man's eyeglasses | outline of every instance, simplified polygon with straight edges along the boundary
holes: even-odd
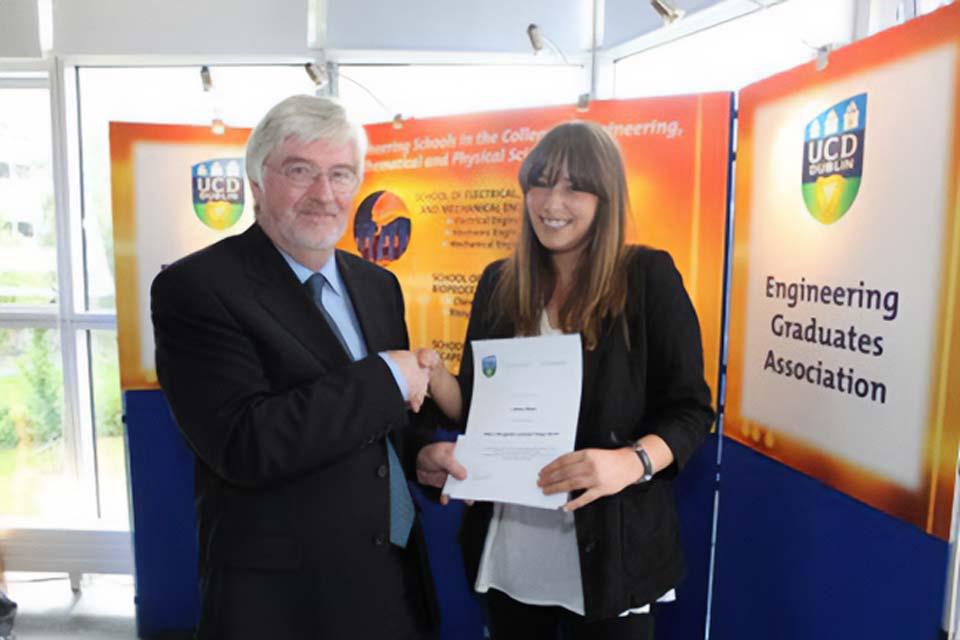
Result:
[[[339,193],[349,193],[357,186],[358,180],[357,173],[350,167],[334,167],[327,172],[308,162],[290,162],[276,169],[268,164],[264,165],[278,173],[294,186],[304,188],[312,186],[321,176],[325,176],[332,191]]]

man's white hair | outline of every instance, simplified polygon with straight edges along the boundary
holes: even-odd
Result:
[[[245,167],[248,179],[262,187],[262,169],[267,156],[281,145],[287,139],[292,137],[303,143],[310,143],[320,139],[336,144],[351,143],[356,151],[357,174],[362,179],[367,140],[364,129],[349,119],[343,106],[336,99],[298,94],[285,99],[272,107],[256,126],[249,137],[246,147]]]

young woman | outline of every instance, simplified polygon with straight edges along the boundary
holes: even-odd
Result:
[[[708,432],[713,419],[710,391],[704,380],[700,332],[696,316],[671,257],[663,251],[623,245],[628,198],[623,163],[614,141],[596,124],[573,121],[553,128],[532,150],[521,166],[519,179],[525,198],[525,213],[515,254],[486,268],[475,292],[459,378],[455,381],[432,353],[431,395],[448,415],[460,420],[469,410],[474,372],[470,344],[471,340],[579,332],[584,347],[583,382],[575,451],[556,459],[540,471],[539,485],[546,494],[573,493],[562,510],[553,511],[500,503],[478,503],[469,508],[460,534],[468,576],[482,595],[492,640],[544,638],[654,638],[650,603],[672,600],[684,567],[670,482]]]

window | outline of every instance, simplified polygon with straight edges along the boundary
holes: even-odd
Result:
[[[120,411],[119,384],[108,363],[103,365],[103,335],[113,335],[114,317],[89,313],[71,292],[83,289],[85,270],[68,257],[82,254],[72,246],[73,225],[65,204],[58,208],[57,185],[65,183],[65,170],[54,161],[56,148],[65,149],[65,140],[53,138],[63,99],[52,91],[46,72],[0,75],[0,210],[0,444],[0,520],[5,528],[104,528],[106,512],[114,514],[108,527],[128,529],[125,467],[120,479],[123,506],[106,508],[112,497],[98,491],[98,471],[124,465],[125,453],[109,426]],[[102,441],[93,438],[94,432],[115,438]]]
[[[70,453],[64,436],[63,419],[63,374],[60,355],[60,336],[58,330],[45,328],[0,329],[0,487],[0,513],[21,522],[33,522],[63,516],[68,518],[78,516],[77,509],[82,500],[76,491],[77,483],[72,473]]]
[[[51,159],[50,95],[48,89],[30,86],[22,88],[0,88],[0,201],[0,301],[0,305],[16,305],[22,307],[51,307],[57,304],[58,293],[54,198]]]
[[[124,528],[129,521],[127,486],[127,473],[121,399],[116,330],[98,330],[85,332],[84,340],[88,349],[89,375],[92,391],[97,478],[97,496],[101,521],[115,528]]]

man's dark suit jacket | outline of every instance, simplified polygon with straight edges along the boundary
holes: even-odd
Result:
[[[605,324],[597,348],[583,353],[583,382],[575,448],[621,448],[650,433],[664,438],[676,461],[647,483],[629,486],[617,494],[600,499],[574,512],[586,616],[590,620],[615,617],[625,610],[649,604],[678,584],[685,570],[671,481],[703,440],[713,420],[710,391],[704,379],[701,338],[696,314],[669,253],[642,247],[630,247],[628,265],[628,291],[626,309],[620,317]],[[473,364],[470,340],[515,336],[515,329],[496,306],[494,295],[503,261],[490,264],[479,281],[473,303],[459,377],[466,415],[472,394]],[[468,576],[474,582],[492,513],[492,503],[479,502],[467,511],[460,537]]]
[[[389,543],[389,470],[385,438],[390,436],[411,478],[417,451],[427,438],[410,427],[406,405],[387,365],[376,355],[379,351],[408,348],[402,294],[396,278],[384,269],[338,250],[337,265],[348,290],[370,355],[353,363],[300,282],[260,227],[255,225],[241,235],[224,240],[172,264],[157,276],[151,290],[158,376],[178,424],[197,457],[195,483],[203,599],[200,638],[236,637],[262,624],[272,638],[374,638],[382,635],[384,616],[401,602],[403,589],[424,589],[426,608],[436,613],[422,536],[416,527],[405,552]]]

